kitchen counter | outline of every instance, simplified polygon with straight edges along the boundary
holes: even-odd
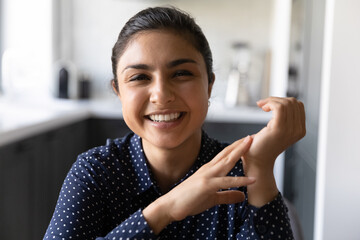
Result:
[[[75,122],[87,119],[91,117],[114,119],[122,119],[121,103],[116,97],[105,99],[99,99],[82,101],[78,100],[67,100],[50,98],[44,99],[14,99],[2,97],[0,99],[0,146],[23,139],[24,138],[44,132]],[[209,110],[206,121],[213,122],[251,123],[266,124],[271,117],[271,113],[266,113],[255,107],[248,107],[226,108],[220,102],[212,101]]]

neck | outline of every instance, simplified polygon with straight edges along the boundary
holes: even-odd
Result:
[[[149,164],[156,180],[162,192],[165,193],[169,191],[171,187],[183,177],[190,169],[196,160],[201,146],[201,129],[200,132],[195,134],[179,146],[170,149],[158,147],[153,145],[146,140],[142,140],[143,148]]]

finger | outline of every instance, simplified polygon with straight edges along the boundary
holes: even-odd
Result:
[[[303,128],[303,133],[305,136],[306,130],[306,116],[304,104],[300,101],[299,103],[300,107],[299,105],[301,117],[301,125]]]
[[[299,118],[300,117],[299,104],[298,100],[292,97],[287,99],[287,102],[284,103],[286,108],[287,117],[286,122],[289,128],[295,128],[294,131],[295,132],[297,131]]]
[[[272,118],[269,122],[268,126],[271,127],[277,127],[282,125],[286,122],[287,116],[288,118],[285,106],[282,102],[276,101],[268,101],[263,105],[261,105],[261,108],[265,111],[267,112],[272,111]]]
[[[234,190],[227,190],[229,191],[225,191],[217,192],[216,194],[215,205],[226,204],[232,204],[240,202],[243,202],[245,199],[245,195],[243,192]]]
[[[272,97],[274,96],[266,98],[265,99],[261,99],[256,102],[259,107],[262,108],[262,106],[263,106],[270,101],[276,101],[280,102],[284,99],[286,98],[276,97]]]
[[[268,102],[272,100],[273,99],[275,98],[273,97],[266,97],[268,98],[261,99],[256,102],[259,107],[261,107],[267,103]]]
[[[213,176],[226,176],[228,173],[235,165],[241,158],[249,149],[251,145],[252,141],[252,137],[248,135],[245,139],[239,140],[231,144],[231,148],[230,148],[225,152],[226,153],[221,155],[221,157],[215,160],[214,158],[214,162],[212,168],[212,172]]]
[[[304,114],[303,109],[302,111],[303,106],[302,102],[299,101],[295,98],[291,97],[289,98],[283,99],[283,104],[285,105],[286,115],[286,125],[292,133],[293,132],[295,137],[299,136],[302,131],[303,121],[304,116],[302,115]]]
[[[258,107],[262,108],[264,111],[269,112],[270,110],[270,109],[265,107],[264,109],[264,107],[270,100],[270,98],[265,98],[267,99],[262,99],[257,101],[256,104],[257,102]]]
[[[210,180],[210,184],[214,184],[213,185],[215,188],[215,185],[217,190],[224,189],[235,188],[245,186],[252,184],[256,181],[255,178],[251,177],[236,177],[227,176],[223,177],[219,177],[213,178]]]
[[[213,165],[214,165],[221,161],[229,155],[237,148],[238,148],[243,145],[244,145],[244,152],[246,152],[250,146],[251,145],[252,137],[247,136],[247,137],[241,139],[236,141],[223,149],[221,152],[216,155],[214,159],[209,162],[210,163]]]
[[[276,127],[278,126],[284,129],[289,129],[285,132],[290,133],[289,137],[293,140],[297,141],[304,136],[306,131],[305,128],[305,111],[304,106],[302,102],[297,100],[296,98],[291,97],[289,98],[275,98],[273,101],[277,102],[283,106],[282,114],[283,112],[283,117],[277,119],[274,123]]]
[[[301,101],[297,101],[298,113],[298,115],[296,121],[297,125],[296,127],[298,131],[297,131],[300,138],[304,137],[306,133],[306,127],[305,110],[304,105]]]
[[[235,163],[248,151],[251,145],[253,138],[249,135],[239,142],[239,140],[233,143],[234,147],[231,152],[229,152],[228,157],[227,159],[231,161],[229,162],[234,162],[231,160],[235,160]]]

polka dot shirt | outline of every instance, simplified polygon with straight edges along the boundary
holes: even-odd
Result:
[[[56,208],[44,237],[46,239],[194,239],[293,239],[292,233],[286,207],[280,194],[272,201],[260,208],[249,205],[246,200],[240,203],[227,205],[218,205],[194,216],[190,216],[181,221],[169,224],[159,235],[155,235],[142,215],[142,210],[162,194],[147,163],[143,150],[140,137],[135,134],[131,133],[120,139],[108,140],[106,145],[94,148],[80,155],[70,170],[62,186]],[[203,131],[201,149],[196,161],[190,170],[174,187],[191,175],[205,163],[213,159],[227,144],[220,143],[210,138]],[[241,160],[230,172],[229,176],[244,176]],[[246,188],[241,188],[241,190],[246,192]]]

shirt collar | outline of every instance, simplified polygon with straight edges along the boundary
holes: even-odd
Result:
[[[146,191],[154,185],[152,178],[146,159],[143,149],[142,144],[141,138],[137,135],[135,134],[131,137],[129,147],[131,162],[132,163],[135,174],[137,184],[134,185],[138,188],[137,191],[137,195],[139,195],[144,192]]]
[[[140,136],[135,134],[131,137],[129,146],[131,162],[133,165],[137,182],[136,186],[137,188],[137,195],[139,195],[150,189],[152,187],[159,193],[161,193],[152,174],[151,170],[147,164],[147,160],[144,153],[142,143]],[[191,168],[188,172],[180,181],[175,184],[172,188],[178,185],[190,176],[195,172],[203,165],[208,162],[212,160],[216,155],[224,146],[215,140],[208,137],[208,135],[202,130],[202,134],[200,151],[196,160]]]
[[[202,166],[213,159],[217,154],[217,153],[225,147],[217,141],[209,137],[205,132],[206,131],[202,131],[202,134],[200,151],[196,160],[193,165],[185,176],[172,187],[173,188],[175,187],[184,181],[194,173]]]

